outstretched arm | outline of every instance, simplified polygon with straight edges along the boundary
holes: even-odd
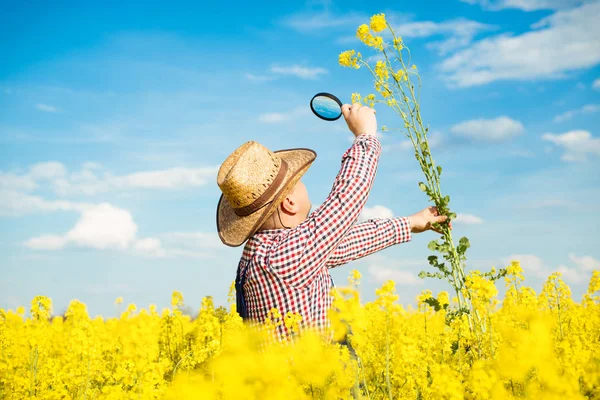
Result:
[[[386,248],[393,245],[410,241],[412,238],[410,222],[408,217],[398,217],[400,218],[380,219],[371,219],[367,221],[353,226],[338,246],[330,255],[326,262],[327,267],[333,268],[366,256]]]
[[[363,223],[354,225],[338,246],[331,254],[326,264],[329,268],[333,268],[376,252],[392,245],[407,242],[412,239],[412,233],[420,233],[431,229],[439,233],[442,231],[433,227],[433,223],[442,223],[447,220],[447,216],[439,216],[436,207],[431,206],[424,209],[408,217],[402,217],[386,219],[372,219]],[[452,223],[449,221],[449,228],[452,229]]]

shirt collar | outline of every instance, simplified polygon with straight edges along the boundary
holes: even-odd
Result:
[[[255,233],[248,239],[244,248],[242,255],[243,259],[249,260],[254,254],[259,247],[264,243],[273,241],[277,236],[289,230],[290,229],[279,228],[281,229],[272,229],[262,230]]]

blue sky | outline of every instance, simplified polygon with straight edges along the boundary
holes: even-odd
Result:
[[[355,37],[356,28],[373,14],[383,12],[410,48],[423,80],[422,115],[430,126],[434,160],[444,167],[441,190],[451,196],[451,208],[459,214],[453,235],[469,237],[468,266],[480,269],[506,266],[511,259],[521,259],[528,281],[537,291],[549,273],[560,269],[578,299],[585,290],[592,270],[600,268],[598,199],[600,195],[600,27],[600,3],[568,0],[456,0],[432,2],[358,2],[354,1],[230,2],[226,9],[217,3],[145,2],[143,6],[122,3],[40,2],[1,2],[0,7],[0,235],[0,307],[13,309],[40,294],[52,297],[56,314],[63,312],[72,298],[85,302],[91,315],[116,316],[115,297],[122,296],[127,304],[168,306],[172,290],[182,290],[188,306],[197,309],[203,296],[212,295],[218,304],[225,304],[241,249],[223,246],[216,236],[215,210],[220,192],[216,183],[216,170],[229,153],[249,139],[273,148],[310,147],[319,155],[304,179],[314,205],[326,199],[351,136],[343,120],[325,123],[311,114],[307,103],[316,92],[332,92],[348,103],[352,92],[371,93],[373,83],[368,71],[344,69],[337,64],[338,53],[351,48],[373,56]],[[387,133],[381,139],[384,148],[376,180],[362,218],[413,214],[429,204],[417,185],[421,171],[401,133]],[[362,299],[373,300],[375,288],[388,279],[396,279],[401,301],[409,304],[423,288],[444,289],[445,284],[415,277],[427,264],[427,243],[436,236],[430,232],[415,236],[412,242],[400,245],[332,271],[335,281],[343,285],[352,267],[363,272]],[[400,118],[378,105],[378,124],[401,128]]]

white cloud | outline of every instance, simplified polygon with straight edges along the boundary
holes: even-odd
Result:
[[[574,264],[575,262],[576,267],[584,271],[588,271],[590,272],[594,270],[600,270],[600,261],[595,259],[590,256],[586,256],[578,257],[574,254],[570,253],[569,258]]]
[[[85,210],[76,224],[66,235],[68,241],[82,247],[89,247],[99,249],[115,248],[120,249],[127,249],[134,239],[137,231],[137,226],[134,222],[132,216],[129,211],[115,207],[106,203],[102,203],[92,208]]]
[[[210,259],[216,257],[215,251],[225,248],[216,233],[192,232],[171,232],[160,235],[162,239],[156,237],[136,238],[138,228],[130,212],[106,203],[94,205],[89,205],[80,210],[82,214],[74,227],[64,234],[46,234],[31,238],[23,243],[25,247],[35,250],[55,251],[63,249],[69,246],[75,246],[100,250],[112,250],[129,251],[137,255],[155,258],[176,258],[180,257]]]
[[[563,134],[555,134],[547,133],[542,136],[542,139],[550,142],[558,146],[563,148],[564,152],[561,158],[563,161],[572,162],[581,162],[586,161],[588,155],[599,156],[600,154],[600,138],[593,138],[590,132],[583,130],[574,130]]]
[[[21,176],[11,173],[6,173],[0,172],[0,190],[20,190],[27,191],[34,190],[37,186],[35,180],[31,177],[27,175]]]
[[[562,274],[562,278],[567,281],[573,283],[582,283],[586,282],[589,278],[588,274],[574,268],[570,268],[561,264],[556,270],[556,272],[560,272]]]
[[[526,273],[541,279],[545,280],[554,272],[558,272],[562,273],[562,277],[567,281],[576,284],[587,282],[590,278],[591,270],[600,269],[600,261],[597,260],[590,256],[585,256],[579,257],[571,253],[568,258],[573,262],[574,266],[560,265],[554,268],[550,268],[546,266],[540,257],[530,254],[514,254],[502,260],[504,265],[509,265],[512,260],[516,260],[520,261],[521,266]]]
[[[323,68],[315,67],[317,68],[311,68],[298,65],[293,65],[289,66],[271,66],[271,72],[276,74],[285,75],[290,75],[295,76],[302,79],[308,79],[312,80],[318,78],[320,75],[329,73],[327,69]]]
[[[360,14],[352,13],[344,15],[337,13],[319,12],[321,13],[300,13],[287,17],[281,21],[283,25],[304,33],[319,31],[325,29],[345,27],[356,27],[368,20],[368,16]]]
[[[600,2],[595,2],[570,10],[559,11],[541,20],[532,26],[534,30],[518,35],[504,34],[481,40],[475,43],[470,47],[460,51],[443,61],[440,67],[442,72],[446,74],[450,83],[461,87],[466,87],[486,84],[498,80],[527,80],[539,78],[552,79],[564,77],[567,72],[593,67],[600,62],[600,25],[597,21],[600,10]]]
[[[583,3],[583,0],[459,0],[469,4],[479,4],[484,8],[489,10],[496,11],[509,8],[519,9],[525,11],[530,11],[550,9],[550,10],[571,8],[579,5]]]
[[[285,113],[264,113],[266,114],[261,114],[259,117],[259,121],[265,123],[277,123],[285,121],[289,119],[290,118],[289,114]]]
[[[260,83],[271,81],[276,79],[276,77],[268,75],[257,75],[250,73],[246,73],[245,75],[247,79],[253,82]]]
[[[547,197],[542,199],[516,205],[516,207],[523,209],[535,209],[550,208],[575,207],[578,205],[562,198],[549,198]]]
[[[483,32],[497,29],[498,27],[463,18],[459,18],[443,22],[425,21],[410,21],[408,15],[398,14],[387,12],[386,18],[398,36],[409,38],[422,38],[436,36],[440,36],[445,39],[428,43],[426,47],[437,50],[441,55],[457,49],[469,45],[478,34]],[[349,13],[345,15],[338,13],[334,15],[326,12],[319,13],[301,13],[287,18],[283,21],[284,25],[304,33],[311,33],[319,31],[341,28],[354,31],[360,25],[369,21],[369,16]],[[355,35],[348,35],[340,38],[337,42],[343,44],[359,42]],[[384,31],[383,36],[391,36],[388,31]]]
[[[558,115],[554,117],[553,122],[562,122],[572,118],[577,115],[594,113],[600,111],[600,104],[589,104],[577,109],[568,111],[564,113]]]
[[[51,105],[43,104],[39,103],[41,104],[36,104],[35,106],[38,110],[51,113],[58,112],[58,109],[55,107]]]
[[[36,250],[56,250],[61,249],[67,244],[67,240],[64,236],[49,234],[45,235],[42,235],[28,240],[23,244],[27,247]]]
[[[456,134],[473,140],[480,141],[500,142],[524,133],[524,127],[520,122],[505,116],[501,116],[494,119],[477,119],[462,122],[451,127],[451,132]]]
[[[38,163],[31,166],[30,169],[29,177],[36,180],[41,179],[45,179],[50,180],[63,177],[66,175],[67,171],[66,167],[61,163],[52,161],[48,162]]]
[[[394,217],[393,211],[386,207],[381,205],[376,205],[372,207],[364,207],[363,210],[359,216],[359,221],[365,221],[370,219],[385,218],[390,218]]]
[[[49,234],[43,235],[30,239],[24,243],[26,247],[39,250],[58,250],[69,244],[73,244],[82,247],[101,249],[127,249],[135,238],[137,227],[130,213],[126,210],[115,207],[107,203],[103,203],[83,210],[81,216],[73,228],[63,235]]]
[[[172,247],[192,249],[208,249],[223,248],[223,244],[216,233],[196,232],[171,232],[163,235],[165,242],[168,242]]]
[[[418,285],[422,284],[422,280],[416,275],[413,272],[405,270],[400,270],[373,265],[369,265],[368,271],[373,280],[378,283],[382,283],[386,281],[391,280],[395,281],[398,285]]]
[[[263,123],[272,124],[279,123],[292,120],[307,113],[309,107],[298,107],[294,109],[286,112],[279,112],[265,113],[258,116],[259,121]]]
[[[88,162],[84,162],[82,165],[82,169],[87,170],[97,170],[102,169],[102,165],[98,163],[89,161]]]
[[[598,90],[600,90],[600,78],[596,79],[595,79],[592,84],[592,88]]]
[[[474,215],[468,214],[457,214],[456,218],[453,220],[455,224],[461,224],[470,225],[479,224],[483,223],[483,219]]]
[[[154,257],[163,257],[167,254],[164,248],[163,248],[160,240],[156,238],[145,238],[141,239],[135,240],[134,245],[134,250],[140,254],[149,256]]]
[[[190,168],[183,168],[179,167],[164,170],[148,171],[140,172],[118,177],[111,178],[108,182],[117,188],[123,188],[127,187],[132,188],[176,188],[203,185],[207,183],[209,178],[213,177],[218,170],[216,167]]]
[[[328,70],[324,68],[311,68],[298,65],[284,66],[279,66],[275,65],[271,67],[269,75],[257,75],[250,73],[245,74],[246,78],[251,81],[257,83],[262,83],[275,80],[282,76],[294,76],[303,79],[313,80],[318,78],[320,75],[327,74]]]
[[[472,43],[473,39],[480,33],[497,29],[495,25],[490,25],[471,20],[460,18],[442,22],[426,21],[403,21],[399,23],[393,21],[398,19],[391,15],[386,14],[386,18],[394,30],[397,36],[405,38],[422,38],[438,36],[444,39],[427,43],[427,47],[438,51],[438,53],[443,55],[460,48],[467,46]],[[336,41],[340,44],[351,44],[358,43],[356,35],[342,37]],[[369,57],[369,62],[374,62],[383,58],[382,54]],[[385,30],[382,34],[385,40],[391,40],[391,33]]]
[[[385,152],[402,151],[415,150],[411,141],[407,139],[396,143],[382,145],[382,151]],[[442,134],[439,132],[433,132],[428,135],[427,140],[430,148],[432,149],[440,147],[443,143],[444,140]],[[351,140],[354,140],[353,136]]]
[[[441,35],[447,38],[443,40],[429,43],[428,42],[427,47],[438,50],[439,53],[443,55],[455,50],[470,45],[476,35],[483,32],[498,29],[494,26],[462,18],[444,22],[419,21],[403,23],[393,27],[396,35],[406,38],[421,38]]]
[[[11,190],[0,190],[0,216],[20,216],[35,213],[39,213],[61,211],[74,211],[81,212],[94,206],[93,204],[87,203],[58,200],[49,201],[37,196],[28,195],[19,191]]]
[[[502,260],[503,265],[507,266],[511,264],[512,261],[519,261],[521,266],[525,272],[535,276],[539,278],[545,279],[550,274],[548,270],[545,266],[543,260],[539,257],[535,255],[531,254],[512,254]]]
[[[56,162],[46,162],[32,165],[27,173],[23,174],[7,173],[0,172],[0,190],[32,191],[37,188],[42,181],[47,181],[57,194],[64,196],[78,194],[93,195],[114,190],[141,189],[174,189],[200,186],[204,185],[215,178],[218,170],[218,166],[192,168],[178,167],[160,170],[138,172],[120,176],[115,176],[103,170],[100,164],[89,162],[84,163],[80,171],[69,173],[67,169],[63,164]]]
[[[584,283],[589,281],[591,272],[595,270],[600,270],[600,261],[590,256],[583,256],[579,257],[572,253],[569,254],[569,258],[574,265],[574,267],[570,267],[563,265],[561,265],[555,270],[562,273],[564,279],[573,283]]]

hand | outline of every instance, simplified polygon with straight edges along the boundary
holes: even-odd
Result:
[[[350,130],[351,130],[355,137],[357,137],[362,134],[366,134],[375,136],[377,131],[377,123],[375,115],[376,111],[372,108],[364,106],[359,103],[351,104],[344,104],[342,107],[342,113]]]
[[[411,232],[416,233],[420,233],[430,229],[438,233],[443,234],[439,229],[432,228],[434,223],[441,223],[447,220],[449,218],[446,216],[439,216],[438,213],[437,208],[433,206],[430,206],[415,214],[409,217],[408,217],[411,227]],[[449,227],[452,230],[452,224],[450,220]]]

